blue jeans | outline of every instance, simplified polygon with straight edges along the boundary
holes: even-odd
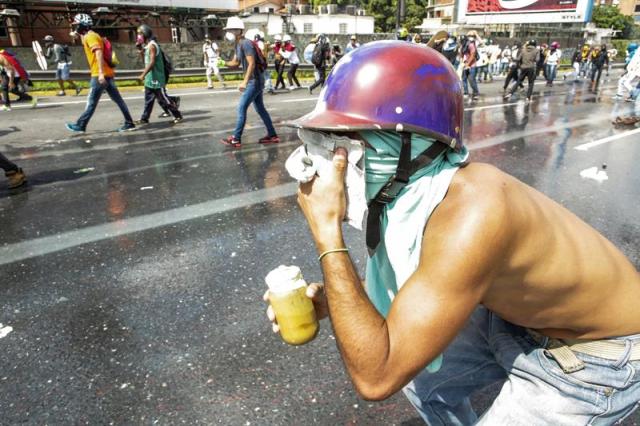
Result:
[[[557,65],[546,64],[546,69],[547,81],[552,83],[555,80],[556,76],[557,69]]]
[[[623,355],[617,362],[575,352],[577,357],[585,363],[585,369],[572,373],[565,373],[543,347],[534,340],[526,329],[507,322],[480,305],[473,314],[465,327],[444,352],[442,369],[435,373],[422,372],[404,388],[404,393],[430,426],[453,425],[495,425],[524,426],[561,425],[565,426],[610,425],[630,414],[638,405],[640,398],[640,361],[628,361],[628,355]],[[471,407],[469,394],[497,382],[505,382],[493,403],[479,419]],[[640,344],[640,334],[614,339],[627,343],[627,354],[632,343]]]
[[[81,129],[86,129],[89,121],[94,113],[100,99],[105,90],[111,99],[120,108],[125,120],[125,124],[132,124],[133,120],[125,103],[116,86],[115,81],[112,77],[107,77],[105,86],[99,85],[97,77],[92,77],[90,81],[90,87],[87,99],[87,104],[85,110],[79,118],[76,123]]]
[[[252,102],[256,111],[259,115],[267,128],[268,136],[275,136],[276,132],[274,128],[269,114],[264,106],[263,97],[264,82],[263,78],[252,78],[249,82],[240,99],[237,111],[237,121],[233,136],[240,141],[245,126],[247,110]]]
[[[467,81],[469,80],[473,94],[473,95],[477,95],[479,92],[476,80],[476,76],[478,71],[478,67],[471,67],[473,68],[464,69],[462,74],[462,78],[464,90],[464,94],[468,94],[468,85]]]

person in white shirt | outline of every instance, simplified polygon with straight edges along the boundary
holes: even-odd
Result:
[[[559,48],[560,47],[559,43],[555,41],[551,43],[550,49],[547,54],[545,60],[546,73],[547,82],[546,86],[553,86],[553,81],[555,80],[557,68],[561,57],[561,52]]]
[[[345,54],[347,54],[359,47],[360,47],[360,45],[357,41],[357,37],[354,35],[352,35],[350,39],[350,41],[347,45],[345,49]]]
[[[297,88],[301,88],[300,82],[298,80],[296,76],[296,72],[300,62],[295,45],[292,42],[290,35],[283,35],[283,47],[281,51],[283,58],[289,62],[290,66],[287,76],[289,84],[289,90],[294,90],[294,82],[296,87]]]
[[[205,37],[205,42],[203,46],[203,52],[204,66],[206,67],[207,87],[209,89],[214,89],[211,76],[213,73],[221,84],[223,88],[226,87],[222,76],[219,69],[219,50],[218,46],[214,41],[213,43],[207,34]]]
[[[511,50],[508,45],[501,51],[500,58],[500,69],[499,74],[504,75],[505,75],[508,69],[510,61],[511,61]]]

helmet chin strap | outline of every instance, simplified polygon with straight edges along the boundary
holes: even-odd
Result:
[[[396,172],[380,190],[376,196],[369,202],[366,231],[366,243],[370,257],[373,255],[381,239],[381,232],[380,228],[381,216],[386,205],[391,203],[397,198],[399,194],[409,182],[410,177],[417,171],[429,165],[443,152],[449,148],[447,144],[439,142],[434,142],[431,146],[421,153],[413,160],[411,160],[411,133],[405,132],[400,132],[402,144]]]

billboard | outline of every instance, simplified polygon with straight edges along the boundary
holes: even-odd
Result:
[[[458,22],[470,24],[519,24],[542,23],[565,23],[586,22],[590,21],[593,0],[458,0]]]
[[[133,6],[149,8],[154,7],[185,8],[210,9],[217,10],[230,10],[237,11],[239,7],[238,0],[42,0],[40,1],[55,3],[65,3],[86,4],[100,6]]]

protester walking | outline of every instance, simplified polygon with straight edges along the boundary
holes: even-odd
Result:
[[[526,98],[527,103],[531,101],[535,78],[536,78],[536,66],[539,62],[540,52],[536,46],[536,40],[530,40],[523,49],[521,49],[518,55],[517,61],[519,64],[519,76],[518,81],[514,83],[510,92],[504,95],[505,100],[511,98],[515,92],[523,83],[525,78],[528,79],[528,88]]]
[[[70,66],[72,63],[70,59],[71,55],[68,45],[63,45],[56,43],[53,36],[48,35],[43,38],[46,49],[45,58],[52,60],[56,67],[56,80],[58,83],[60,90],[57,94],[57,96],[66,96],[64,84],[65,82],[76,92],[76,96],[80,94],[81,90],[70,77]]]
[[[114,79],[115,73],[113,67],[113,57],[110,43],[104,39],[92,29],[93,25],[93,19],[87,14],[77,14],[74,18],[72,25],[75,33],[81,36],[82,42],[89,65],[91,74],[90,87],[85,110],[75,123],[66,123],[67,130],[78,132],[84,132],[105,90],[111,99],[119,108],[124,117],[124,124],[117,130],[122,132],[136,129],[126,104],[118,90]]]
[[[283,58],[287,60],[289,64],[289,70],[287,74],[289,85],[289,90],[294,90],[294,88],[301,88],[300,82],[298,80],[296,74],[300,61],[296,48],[291,39],[291,35],[284,35],[283,40],[284,45],[281,51]]]
[[[462,75],[462,79],[464,91],[464,97],[468,96],[468,87],[470,84],[472,91],[472,100],[477,100],[479,97],[479,92],[476,80],[477,70],[476,63],[479,58],[476,46],[476,41],[478,37],[477,33],[473,30],[468,32],[466,41],[463,44],[461,49],[463,68]]]
[[[226,65],[230,67],[241,66],[244,72],[243,80],[237,88],[242,94],[239,101],[236,126],[233,135],[221,140],[223,144],[236,148],[241,147],[241,140],[246,121],[247,108],[252,104],[266,126],[267,136],[260,138],[258,142],[262,144],[268,144],[281,142],[272,123],[271,118],[264,105],[263,99],[264,79],[263,74],[267,67],[267,63],[262,53],[256,46],[255,42],[249,40],[244,37],[244,22],[238,17],[230,17],[227,21],[225,38],[229,41],[234,43],[235,53],[234,58]]]
[[[550,87],[553,86],[553,83],[556,77],[557,69],[561,56],[561,52],[559,48],[560,47],[559,43],[554,41],[551,45],[547,55],[545,59],[546,75],[547,82],[546,85]]]
[[[164,89],[167,82],[167,73],[165,56],[155,38],[151,29],[148,25],[144,24],[138,27],[137,33],[144,47],[144,58],[145,68],[138,78],[144,82],[145,98],[144,109],[141,118],[135,123],[140,125],[149,123],[149,118],[156,100],[163,109],[167,109],[174,117],[174,124],[179,123],[183,118],[177,107],[167,95]]]
[[[602,74],[603,68],[609,64],[609,58],[606,44],[596,47],[592,56],[591,79],[591,91],[595,92],[599,86],[600,79]]]
[[[323,87],[325,82],[327,61],[328,61],[330,54],[330,45],[324,34],[318,34],[311,60],[317,74],[318,78],[309,88],[309,93],[312,94],[313,90],[318,87]]]
[[[203,45],[203,62],[206,69],[207,89],[213,89],[214,87],[211,75],[215,75],[217,79],[221,84],[224,89],[226,86],[223,76],[221,75],[219,67],[220,58],[218,45],[210,39],[209,35],[206,35],[204,44]]]
[[[345,54],[347,54],[356,49],[359,47],[360,47],[360,45],[357,41],[357,39],[356,35],[352,35],[350,38],[350,42],[346,45],[345,50]]]
[[[284,48],[281,35],[276,35],[274,38],[274,64],[276,72],[276,83],[274,89],[277,90],[280,88],[285,89],[285,82],[283,76],[284,71],[286,64],[286,62],[282,54]]]

